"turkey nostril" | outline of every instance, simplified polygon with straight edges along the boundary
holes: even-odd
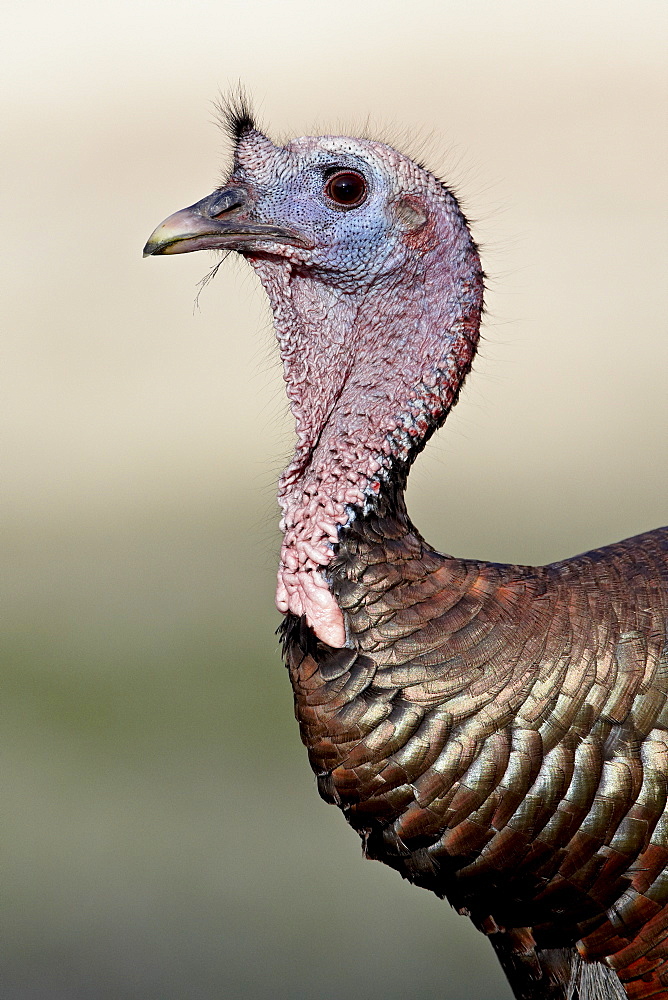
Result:
[[[220,216],[242,207],[246,204],[246,192],[242,189],[234,187],[214,192],[202,207],[206,208],[206,214],[211,218],[216,218]]]

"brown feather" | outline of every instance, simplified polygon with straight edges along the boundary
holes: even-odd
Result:
[[[330,585],[345,612],[352,642],[343,655],[318,641],[304,623],[289,615],[282,633],[303,738],[326,798],[337,802],[363,838],[365,854],[394,866],[407,878],[446,897],[489,935],[518,997],[560,998],[618,996],[614,969],[629,998],[668,996],[668,910],[667,849],[668,737],[662,715],[668,688],[668,529],[662,529],[546,567],[503,566],[441,556],[428,547],[409,523],[400,493],[375,514],[357,516],[342,534]],[[588,961],[577,967],[575,954]]]

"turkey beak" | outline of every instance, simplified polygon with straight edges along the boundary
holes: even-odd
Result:
[[[162,222],[151,235],[143,250],[143,256],[175,254],[207,249],[233,249],[243,251],[249,242],[266,241],[304,247],[312,245],[304,237],[289,228],[256,222],[248,217],[247,211],[249,199],[246,191],[239,187],[228,187],[216,191],[211,195],[192,205],[175,213]]]

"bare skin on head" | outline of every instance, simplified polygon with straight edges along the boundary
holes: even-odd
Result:
[[[389,146],[367,140],[338,137],[301,138],[279,148],[249,123],[238,134],[233,171],[226,185],[210,198],[164,222],[147,244],[147,252],[178,252],[214,246],[235,248],[249,260],[269,294],[297,438],[294,457],[280,479],[278,496],[283,534],[276,598],[278,610],[303,616],[321,641],[335,648],[346,645],[345,620],[328,583],[327,568],[333,559],[341,528],[374,503],[390,473],[408,464],[453,404],[476,349],[484,284],[478,255],[455,199],[432,175]],[[230,191],[237,192],[212,219],[210,201]],[[273,226],[278,238],[262,238]]]

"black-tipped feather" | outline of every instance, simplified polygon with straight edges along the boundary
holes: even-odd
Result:
[[[218,119],[221,126],[231,139],[236,142],[247,132],[257,128],[252,109],[250,99],[240,83],[237,88],[224,97],[222,94],[215,106],[218,113]]]

